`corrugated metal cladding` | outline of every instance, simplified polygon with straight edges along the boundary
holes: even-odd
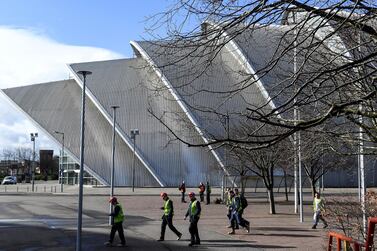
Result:
[[[120,132],[117,136],[116,169],[116,185],[127,186],[131,185],[133,156],[130,129],[138,128],[141,134],[136,137],[136,148],[139,156],[136,160],[136,186],[158,186],[155,176],[166,186],[175,186],[183,180],[190,186],[195,186],[201,181],[209,179],[212,184],[220,184],[222,173],[218,162],[208,148],[190,148],[175,138],[169,130],[150,114],[148,110],[161,119],[181,138],[190,142],[203,143],[203,139],[196,130],[194,125],[160,77],[156,75],[147,58],[135,47],[137,58],[75,64],[69,65],[73,71],[88,70],[94,73],[87,78],[87,89],[93,100],[88,100],[86,124],[86,150],[85,163],[96,175],[108,183],[110,179],[112,127],[112,105],[121,106],[117,111],[117,127]],[[289,26],[263,27],[252,31],[246,30],[233,40],[241,50],[236,53],[236,47],[224,47],[216,56],[206,47],[202,47],[189,54],[190,48],[184,45],[171,47],[159,42],[139,42],[135,44],[142,48],[162,72],[197,124],[209,139],[225,137],[227,131],[225,115],[230,117],[230,133],[241,133],[236,127],[249,121],[241,121],[247,107],[259,107],[267,102],[255,80],[259,77],[263,86],[277,105],[285,101],[274,97],[290,79],[292,72],[293,54],[287,54],[280,58],[273,70],[264,72],[264,67],[279,54],[279,43],[290,42]],[[79,154],[81,94],[81,88],[74,80],[4,90],[7,95],[54,138],[60,142],[61,137],[52,133],[57,130],[65,132],[67,149],[78,158]],[[237,53],[243,54],[257,74],[253,77],[239,59]],[[221,150],[216,150],[223,162],[226,158],[225,152]],[[284,95],[280,93],[279,97],[288,98],[290,94]]]
[[[74,80],[66,80],[57,82],[14,88],[2,90],[9,97],[41,127],[45,129],[50,135],[60,142],[61,136],[54,134],[54,131],[60,131],[65,133],[65,145],[70,152],[78,159],[80,150],[80,122],[81,100],[81,89]],[[110,182],[112,138],[112,127],[90,100],[86,98],[85,147],[85,165],[89,167],[96,175],[100,177],[108,183]],[[117,135],[116,140],[115,167],[115,185],[120,186],[132,184],[132,151],[126,146],[121,138]],[[136,175],[135,184],[138,186],[159,186],[156,181],[140,162],[136,160],[135,171]]]
[[[81,69],[89,70],[93,72],[87,82],[88,90],[94,95],[98,102],[106,110],[106,115],[112,119],[112,105],[121,106],[117,111],[117,125],[125,136],[131,143],[130,134],[131,129],[138,128],[141,134],[136,137],[137,149],[145,162],[149,163],[153,170],[167,186],[177,186],[183,179],[189,185],[195,186],[201,181],[208,179],[215,184],[220,184],[219,166],[215,158],[210,154],[206,148],[190,148],[178,141],[171,141],[174,137],[163,124],[149,114],[148,109],[152,109],[157,114],[165,113],[174,114],[182,119],[167,121],[168,125],[181,132],[186,131],[180,135],[187,135],[197,141],[201,139],[193,127],[189,128],[181,128],[188,123],[182,123],[187,117],[170,94],[166,93],[161,97],[151,85],[158,85],[159,78],[146,66],[146,61],[142,59],[124,59],[116,60],[75,64],[70,65],[75,72]]]
[[[199,126],[205,133],[207,138],[221,138],[226,135],[225,116],[228,113],[232,122],[230,130],[232,132],[232,126],[239,125],[237,120],[245,117],[239,114],[245,114],[247,107],[254,106],[266,103],[265,99],[256,85],[253,77],[246,73],[244,66],[240,64],[230,50],[224,48],[213,60],[206,47],[200,48],[193,53],[189,53],[190,49],[183,46],[177,48],[161,43],[143,41],[138,43],[159,68],[166,77],[186,106],[197,120]],[[191,56],[184,57],[186,54]]]

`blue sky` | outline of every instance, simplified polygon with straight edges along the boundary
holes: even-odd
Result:
[[[0,3],[0,25],[13,27],[33,29],[37,32],[43,33],[49,37],[62,43],[73,45],[86,46],[91,46],[105,48],[130,57],[132,53],[129,43],[130,40],[139,40],[143,37],[148,37],[144,30],[145,23],[144,22],[147,17],[163,11],[172,4],[172,1],[160,0],[113,0],[109,1],[101,0],[2,0]]]
[[[133,56],[129,41],[150,38],[145,32],[145,19],[165,10],[175,1],[171,0],[114,0],[108,1],[99,0],[0,0],[0,89],[67,79],[70,75],[66,63],[113,59]],[[30,132],[38,132],[39,136],[36,142],[36,149],[54,149],[57,155],[59,146],[52,141],[21,112],[19,111],[0,93],[0,158],[4,149],[10,149],[20,147],[31,147]]]

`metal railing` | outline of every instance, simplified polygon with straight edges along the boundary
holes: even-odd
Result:
[[[333,244],[333,240],[336,239],[336,250],[338,251],[342,250],[342,241],[343,243],[343,250],[350,250],[351,244],[352,246],[352,250],[355,251],[361,251],[362,249],[366,251],[372,251],[374,246],[374,240],[375,226],[377,223],[377,217],[372,217],[368,219],[368,226],[366,239],[365,243],[360,242],[352,238],[339,233],[329,231],[329,238],[327,251],[331,251],[334,246]]]
[[[4,185],[0,186],[0,192],[11,193],[27,193],[32,192],[32,186],[31,184],[29,185],[20,185],[22,186],[16,185]],[[56,193],[57,191],[57,185],[34,185],[34,192],[37,193]]]
[[[343,250],[344,250],[348,251],[351,244],[353,247],[353,251],[360,251],[363,244],[351,238],[339,233],[333,232],[329,232],[328,251],[332,251],[333,250],[332,248],[334,247],[333,242],[334,238],[336,241],[336,250],[338,251],[342,250],[342,242],[343,244]]]

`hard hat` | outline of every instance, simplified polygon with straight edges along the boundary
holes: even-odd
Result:
[[[117,198],[115,197],[110,197],[109,202],[110,203],[117,203]]]
[[[195,197],[195,193],[193,192],[191,192],[187,195],[190,197]]]
[[[167,197],[167,193],[163,192],[161,192],[160,195],[162,197]]]

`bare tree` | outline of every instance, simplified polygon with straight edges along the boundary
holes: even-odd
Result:
[[[354,151],[349,149],[353,146],[348,144],[350,142],[340,140],[338,137],[331,137],[326,133],[322,134],[318,132],[314,133],[306,131],[307,132],[302,133],[301,149],[302,153],[302,165],[310,183],[313,197],[317,190],[317,185],[322,176],[324,176],[328,171],[342,170],[346,170],[354,166],[356,157],[351,154],[345,154]]]
[[[232,150],[232,154],[234,154],[244,167],[242,169],[251,173],[259,177],[263,180],[263,183],[267,190],[269,203],[270,207],[270,214],[275,214],[276,212],[274,193],[274,187],[275,183],[274,178],[276,176],[276,172],[283,170],[283,167],[279,165],[283,162],[281,160],[285,157],[290,155],[292,150],[292,146],[291,142],[287,141],[283,141],[278,144],[274,145],[270,147],[256,150],[252,150],[245,148],[236,148]]]
[[[174,88],[184,103],[202,123],[198,125],[208,140],[203,142],[194,142],[181,138],[177,132],[170,128],[175,136],[190,146],[202,146],[213,145],[217,147],[224,143],[251,149],[257,149],[275,144],[299,131],[310,129],[314,130],[325,121],[342,118],[363,129],[364,140],[377,142],[376,123],[377,91],[376,72],[377,10],[375,1],[355,1],[351,0],[311,2],[289,1],[266,1],[228,0],[222,1],[200,0],[180,0],[171,9],[150,19],[152,24],[150,30],[165,24],[168,29],[167,37],[158,37],[158,41],[150,44],[150,54],[154,54],[154,62],[171,81]],[[255,131],[227,136],[213,129],[216,116],[225,116],[229,111],[236,119],[280,128],[275,135]],[[204,79],[221,82],[216,76],[222,72],[230,78],[215,86],[203,84]],[[204,96],[214,96],[212,103],[199,101]],[[236,110],[232,109],[235,100],[243,100]],[[354,133],[349,133],[348,137],[358,140]],[[164,92],[171,87],[158,89]],[[229,63],[232,56],[236,63]],[[163,123],[163,117],[157,115]]]
[[[17,147],[19,148],[11,149],[3,149],[2,157],[6,159],[11,159],[20,161],[24,160],[31,161],[33,154],[32,149],[23,147]],[[36,152],[36,160],[38,159],[38,155]]]

